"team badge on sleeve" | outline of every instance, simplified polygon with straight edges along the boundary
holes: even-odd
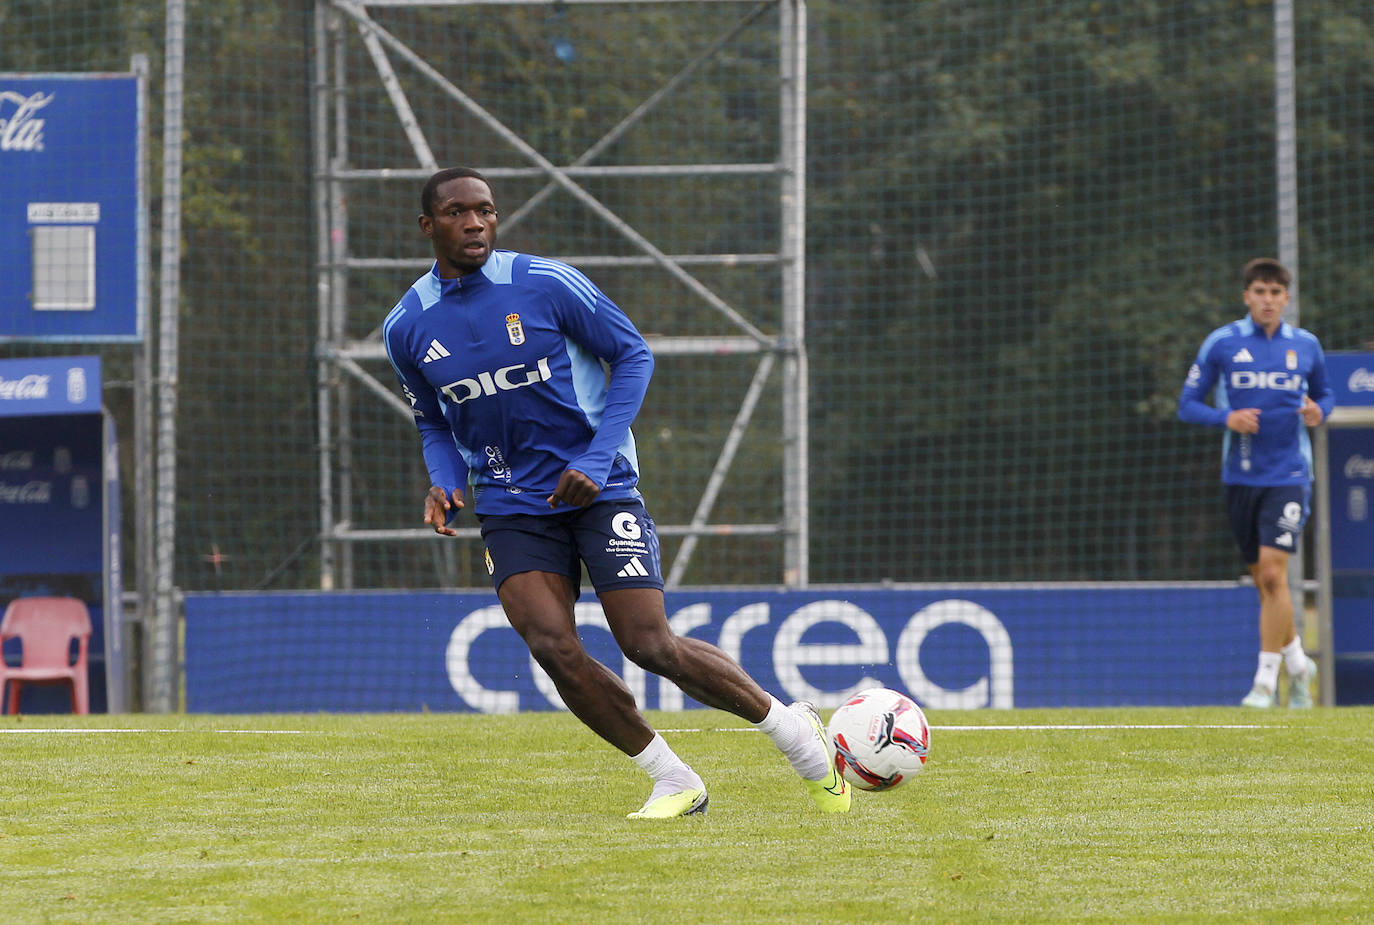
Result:
[[[508,332],[509,342],[514,346],[522,345],[525,341],[525,336],[519,314],[515,313],[511,313],[506,316],[506,324]]]

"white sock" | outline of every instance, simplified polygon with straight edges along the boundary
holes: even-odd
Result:
[[[764,719],[753,725],[768,736],[801,777],[810,780],[819,780],[825,778],[829,771],[829,756],[823,742],[819,742],[814,735],[811,725],[800,715],[770,695],[771,705]]]
[[[630,758],[653,779],[655,783],[651,799],[663,794],[704,787],[702,780],[671,748],[660,734],[656,733],[646,749]]]
[[[1258,666],[1254,679],[1254,684],[1262,686],[1272,694],[1277,688],[1277,680],[1279,667],[1283,657],[1280,653],[1260,651],[1258,661]]]
[[[1290,677],[1303,677],[1308,671],[1308,658],[1303,648],[1300,636],[1295,636],[1291,642],[1280,650],[1280,654]]]

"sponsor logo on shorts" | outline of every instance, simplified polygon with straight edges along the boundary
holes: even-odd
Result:
[[[650,573],[642,560],[648,558],[651,562],[649,545],[643,538],[644,528],[633,513],[622,511],[613,516],[610,526],[616,538],[609,540],[605,548],[606,554],[629,559],[617,573],[618,577],[647,577]]]
[[[640,560],[638,556],[633,556],[625,566],[617,572],[617,576],[626,578],[635,577],[647,577],[649,573]]]
[[[1302,522],[1302,506],[1296,502],[1289,502],[1285,504],[1277,525],[1279,529],[1294,532],[1300,530]],[[1289,536],[1286,544],[1282,542],[1282,536],[1279,541],[1282,545],[1291,545],[1293,537]]]
[[[629,540],[638,540],[642,534],[642,529],[638,523],[635,515],[627,512],[619,512],[612,520],[611,526],[614,533],[621,538]]]

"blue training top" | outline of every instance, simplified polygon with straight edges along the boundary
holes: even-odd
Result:
[[[1327,379],[1324,354],[1317,338],[1306,330],[1282,322],[1271,339],[1249,316],[1216,329],[1204,340],[1184,384],[1178,404],[1178,415],[1183,421],[1225,428],[1227,415],[1234,410],[1253,408],[1261,410],[1257,434],[1240,434],[1227,429],[1223,445],[1222,482],[1235,485],[1274,486],[1311,483],[1313,475],[1311,444],[1300,410],[1306,394],[1329,416],[1335,400]],[[1215,408],[1205,401],[1216,386]]]
[[[646,394],[654,363],[646,342],[627,316],[582,273],[559,261],[495,249],[481,269],[457,279],[440,278],[437,265],[417,280],[385,319],[382,332],[388,355],[413,410],[432,484],[451,490],[473,485],[469,502],[476,514],[554,514],[547,502],[566,467],[580,471],[602,487],[601,500],[638,498],[638,460],[630,427]]]

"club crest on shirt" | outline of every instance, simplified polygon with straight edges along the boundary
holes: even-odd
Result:
[[[1287,369],[1292,370],[1297,369],[1298,363],[1298,358],[1296,350],[1287,350],[1285,362]]]
[[[511,313],[506,316],[506,325],[508,333],[509,342],[514,346],[522,345],[525,341],[525,336],[519,314],[515,313]]]

